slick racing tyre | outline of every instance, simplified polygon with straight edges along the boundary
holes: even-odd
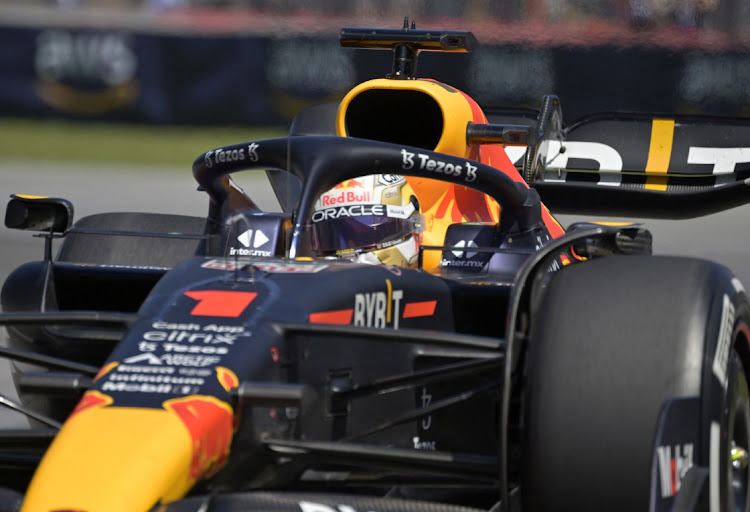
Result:
[[[65,238],[58,253],[57,260],[64,262],[134,266],[171,267],[183,260],[194,255],[201,241],[194,238],[146,237],[123,235],[92,234],[74,231]],[[179,215],[146,213],[103,213],[84,217],[75,224],[75,228],[95,230],[136,231],[155,233],[173,233],[201,236],[206,222],[204,218]]]
[[[614,256],[571,265],[554,274],[532,321],[525,374],[522,491],[525,511],[601,510],[616,511],[650,510],[667,512],[676,503],[710,511],[748,510],[747,452],[750,436],[750,413],[747,378],[750,332],[750,306],[741,284],[726,268],[714,263],[686,258],[641,256]]]

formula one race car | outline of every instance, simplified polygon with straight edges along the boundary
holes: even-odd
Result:
[[[747,377],[750,361],[750,304],[741,283],[725,267],[704,260],[651,256],[651,235],[641,225],[580,223],[563,230],[548,211],[679,218],[700,215],[748,202],[749,124],[745,120],[598,115],[564,127],[558,98],[546,96],[538,112],[481,109],[470,97],[449,85],[415,77],[420,50],[467,52],[477,43],[469,32],[418,30],[405,24],[403,30],[343,29],[342,45],[393,50],[392,74],[356,86],[339,104],[311,107],[295,117],[288,137],[244,142],[206,151],[193,162],[193,175],[209,199],[208,217],[106,212],[72,222],[72,205],[63,199],[15,194],[7,206],[5,226],[39,232],[45,241],[44,259],[19,266],[5,281],[1,299],[10,344],[1,353],[12,360],[21,403],[4,402],[28,414],[34,429],[0,432],[1,509],[29,511],[237,511],[300,510],[304,512],[499,510],[748,510],[750,417]],[[262,212],[230,177],[246,169],[266,170],[282,211]],[[54,258],[51,244],[63,240]]]

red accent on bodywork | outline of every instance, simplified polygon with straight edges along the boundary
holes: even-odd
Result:
[[[497,145],[481,145],[481,156],[477,159],[472,156],[472,158],[486,164],[498,169],[516,182],[521,183],[528,188],[528,185],[510,160],[502,147]],[[542,205],[542,219],[550,234],[554,239],[564,234],[564,231],[558,222],[552,216],[546,206]],[[486,117],[477,103],[471,97],[459,90],[463,95],[470,106],[475,123],[488,123]]]
[[[190,478],[209,477],[216,473],[225,463],[228,457],[233,431],[233,411],[229,405],[213,397],[203,396],[189,396],[189,397],[174,399],[164,402],[164,408],[176,413],[189,432],[192,442],[192,457],[190,471]]]
[[[85,393],[69,416],[68,420],[74,416],[88,409],[96,407],[103,407],[112,404],[115,400],[110,396],[95,390],[90,390]]]
[[[203,290],[199,291],[183,292],[187,296],[200,302],[191,310],[191,315],[196,316],[238,317],[257,296],[257,292],[228,291],[222,290]]]
[[[436,310],[437,301],[433,300],[434,301],[413,302],[405,305],[403,313],[403,318],[410,318],[428,316],[432,316]]]
[[[733,339],[736,340],[738,335],[742,333],[747,341],[748,345],[748,348],[750,348],[750,329],[746,323],[740,322],[735,330]]]
[[[310,313],[309,318],[310,323],[324,324],[347,325],[352,322],[353,314],[353,309],[345,309],[341,310],[338,310]]]
[[[96,375],[93,380],[94,382],[96,381],[113,369],[120,364],[118,363],[120,362],[114,361],[109,363],[102,367]]]
[[[231,370],[225,367],[217,366],[216,369],[217,374],[217,378],[222,387],[228,392],[235,388],[239,387],[239,380],[236,374]]]

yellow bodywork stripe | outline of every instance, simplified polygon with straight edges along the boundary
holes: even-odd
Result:
[[[652,123],[652,130],[648,158],[645,170],[647,174],[645,188],[649,190],[666,190],[668,181],[667,174],[672,151],[675,121],[664,119],[654,119]]]
[[[391,322],[391,317],[392,313],[391,309],[392,297],[392,284],[390,280],[386,278],[387,294],[386,317],[386,322],[389,323]]]

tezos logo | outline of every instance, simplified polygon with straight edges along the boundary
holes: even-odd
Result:
[[[434,159],[428,155],[420,153],[414,153],[401,149],[402,159],[402,169],[409,170],[416,167],[420,170],[424,170],[438,174],[443,174],[447,176],[459,177],[463,176],[465,182],[473,182],[476,178],[477,166],[465,161],[465,170],[463,165],[456,165],[452,163]]]
[[[246,148],[224,149],[211,150],[205,153],[204,160],[206,167],[211,168],[216,163],[226,163],[237,162],[247,160],[251,162],[257,162],[259,158],[256,150],[260,146],[256,143],[250,143]]]

